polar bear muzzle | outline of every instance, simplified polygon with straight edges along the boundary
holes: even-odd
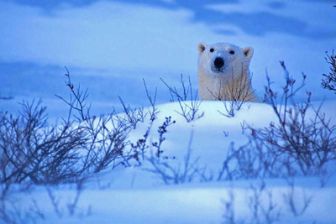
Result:
[[[224,66],[224,59],[221,57],[216,57],[213,63],[215,68],[218,72],[220,72]]]

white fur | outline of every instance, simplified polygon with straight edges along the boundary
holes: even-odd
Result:
[[[245,88],[241,91],[245,91],[251,95],[247,100],[255,100],[255,98],[250,82],[249,65],[254,52],[252,47],[241,48],[235,45],[227,43],[218,43],[209,45],[201,43],[198,45],[199,55],[198,67],[199,81],[199,94],[202,100],[242,100],[239,95],[237,99],[229,92],[236,88]],[[217,68],[214,64],[215,58],[221,58],[224,62],[224,66]]]

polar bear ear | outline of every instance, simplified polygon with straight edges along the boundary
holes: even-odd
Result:
[[[198,44],[198,49],[199,53],[205,52],[204,51],[206,48],[206,44],[201,42],[201,43]]]
[[[251,59],[253,55],[254,51],[255,50],[251,47],[247,47],[243,48],[243,51],[244,55],[247,59]]]

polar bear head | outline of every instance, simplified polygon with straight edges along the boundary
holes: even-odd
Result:
[[[248,71],[249,65],[254,51],[252,47],[241,48],[232,44],[226,43],[217,43],[209,45],[208,44],[200,43],[198,46],[199,56],[198,67],[199,71],[205,75],[210,76],[223,76],[221,77],[230,76],[235,76],[239,75]]]

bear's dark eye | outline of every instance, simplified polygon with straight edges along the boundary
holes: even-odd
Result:
[[[235,53],[235,51],[234,50],[230,50],[229,53],[229,54],[234,55]]]
[[[210,51],[211,53],[214,52],[214,48],[210,48]]]

